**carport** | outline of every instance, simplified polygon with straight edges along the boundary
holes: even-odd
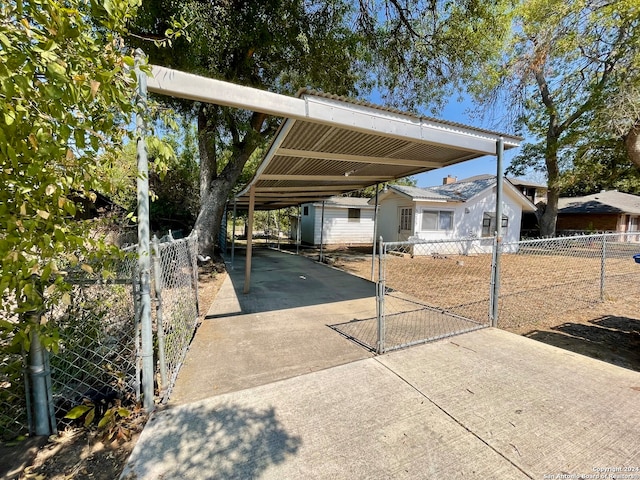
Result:
[[[497,156],[498,197],[496,208],[497,215],[501,214],[502,159],[503,150],[517,147],[522,138],[451,122],[413,115],[396,110],[315,91],[302,89],[295,98],[185,73],[153,65],[153,77],[148,80],[149,91],[181,98],[257,111],[285,118],[253,179],[236,197],[234,204],[249,211],[244,293],[250,292],[253,216],[255,210],[272,210],[325,199],[333,196],[488,155]]]
[[[236,204],[247,207],[249,212],[247,250],[243,292],[250,291],[251,271],[253,216],[255,209],[274,209],[325,199],[332,196],[487,155],[497,156],[497,182],[496,217],[501,218],[502,160],[504,149],[517,148],[521,138],[450,122],[408,114],[392,109],[303,89],[295,98],[157,66],[150,66],[152,75],[148,77],[138,66],[144,61],[142,51],[136,54],[138,85],[138,101],[142,114],[137,116],[138,190],[138,257],[143,384],[143,393],[153,392],[153,341],[151,317],[150,240],[147,154],[144,140],[145,132],[144,107],[148,91],[178,98],[250,110],[285,118],[254,177],[236,199]],[[144,395],[144,408],[153,410],[153,395]],[[497,257],[495,271],[496,287],[499,269]]]

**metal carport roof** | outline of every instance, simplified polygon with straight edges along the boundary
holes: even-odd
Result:
[[[517,147],[522,138],[431,118],[414,116],[400,111],[310,90],[302,90],[298,94],[309,114],[309,119],[287,118],[281,126],[254,178],[236,198],[238,206],[248,206],[251,186],[255,188],[255,209],[275,209],[323,199],[372,185],[424,172],[486,155],[496,155],[496,141],[502,136],[505,149]]]
[[[149,91],[182,98],[258,111],[285,118],[254,177],[242,192],[236,196],[238,206],[248,206],[252,186],[255,193],[255,209],[275,209],[323,199],[372,185],[428,171],[486,155],[496,155],[498,139],[503,138],[505,150],[519,146],[521,138],[455,123],[412,115],[400,111],[310,90],[301,90],[295,98],[156,66],[152,66],[153,77],[148,79]]]

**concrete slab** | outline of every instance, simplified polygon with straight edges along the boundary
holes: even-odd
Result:
[[[482,439],[492,449],[534,478],[616,478],[608,474],[628,473],[636,476],[618,478],[640,478],[640,373],[632,371],[496,329],[484,329],[418,348],[407,349],[378,359],[464,427]]]
[[[122,478],[151,479],[337,479],[495,478],[504,479],[526,479],[526,475],[426,399],[418,392],[374,359],[368,359],[346,365],[177,407],[156,414],[142,433]]]
[[[372,283],[305,258],[271,250],[255,249],[252,289],[249,295],[242,294],[244,278],[241,257],[223,285],[205,320],[197,331],[179,375],[170,400],[172,404],[192,402],[219,394],[264,384],[370,357],[370,353],[331,329],[327,325],[375,316],[375,287]]]

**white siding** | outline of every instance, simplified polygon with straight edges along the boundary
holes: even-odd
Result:
[[[314,233],[315,219],[316,215],[315,208],[313,204],[305,204],[301,206],[302,210],[301,223],[301,242],[310,245],[314,244]],[[308,207],[308,215],[304,215],[305,207]],[[318,209],[318,215],[320,215],[320,209]]]
[[[325,206],[324,217],[324,229],[322,240],[325,245],[338,244],[373,244],[374,218],[374,207],[347,207]],[[308,244],[319,245],[321,240],[322,205],[306,204],[301,207],[309,206],[309,215],[302,215],[301,234],[302,242]],[[348,217],[349,208],[360,208],[360,221],[350,221]]]
[[[378,230],[378,237],[382,236],[383,241],[390,242],[398,241],[398,230],[400,221],[398,212],[399,208],[413,208],[413,201],[409,199],[396,194],[392,194],[379,203]],[[414,233],[415,231],[415,214],[414,216]]]
[[[414,211],[414,231],[413,236],[425,241],[439,241],[451,239],[475,238],[480,239],[482,235],[482,223],[484,212],[495,212],[495,187],[464,203],[416,201]],[[399,208],[412,205],[410,201],[398,195],[390,195],[380,205],[380,212],[378,229],[385,241],[397,241],[397,231],[399,222],[398,213]],[[503,198],[503,215],[508,217],[508,226],[503,238],[503,243],[517,242],[520,238],[522,211],[521,205],[517,201],[513,192],[505,187]],[[449,230],[422,230],[422,214],[424,210],[431,211],[447,211],[453,213],[453,228]],[[491,245],[487,242],[475,241],[467,246],[467,242],[453,243],[442,243],[434,245],[432,251],[427,246],[414,249],[414,254],[428,254],[446,251],[460,253],[466,253],[470,247],[477,248],[482,243],[482,249],[491,250]]]

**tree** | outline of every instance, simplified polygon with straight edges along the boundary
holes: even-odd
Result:
[[[511,173],[520,174],[527,168],[542,169],[546,172],[548,181],[548,203],[540,219],[541,234],[548,237],[555,233],[558,200],[562,185],[563,162],[570,167],[580,144],[585,125],[590,124],[597,112],[604,112],[608,105],[608,93],[619,90],[626,81],[638,85],[638,59],[637,45],[640,40],[640,23],[639,6],[636,0],[609,2],[601,0],[583,0],[575,2],[566,2],[559,0],[525,0],[513,8],[511,34],[494,60],[479,69],[478,81],[470,82],[471,90],[479,101],[486,97],[486,90],[494,91],[493,99],[502,91],[511,112],[528,135],[536,139],[535,143],[529,146],[512,162]]]
[[[82,0],[38,0],[20,1],[8,0],[0,6],[0,239],[0,309],[3,313],[0,329],[15,332],[14,343],[20,343],[28,350],[32,331],[39,331],[46,347],[56,348],[56,333],[47,330],[46,311],[51,305],[70,302],[64,270],[76,268],[91,272],[90,257],[97,250],[105,247],[102,241],[86,239],[86,226],[74,219],[78,207],[72,197],[92,198],[102,181],[96,174],[98,153],[112,149],[125,135],[129,117],[133,111],[132,98],[135,92],[135,78],[131,70],[133,59],[122,51],[121,37],[126,33],[126,25],[135,13],[138,0],[114,0],[104,4]]]
[[[172,51],[147,48],[151,63],[277,92],[292,94],[300,87],[308,86],[340,95],[357,97],[375,87],[383,94],[387,104],[411,109],[442,104],[443,93],[451,91],[464,65],[470,62],[480,62],[494,52],[494,38],[486,34],[505,22],[495,22],[494,17],[503,15],[506,1],[494,2],[399,0],[374,1],[362,0],[356,4],[347,0],[269,0],[258,2],[236,0],[225,2],[151,0],[144,4],[137,22],[137,30],[130,40],[134,45],[137,37],[154,37],[169,26],[172,18],[184,17],[192,19],[190,32],[191,42],[177,40]],[[199,133],[200,191],[201,208],[195,227],[199,235],[201,253],[212,254],[225,203],[256,149],[264,145],[277,129],[278,121],[258,112],[239,111],[212,105],[183,103],[182,111],[196,119]]]

